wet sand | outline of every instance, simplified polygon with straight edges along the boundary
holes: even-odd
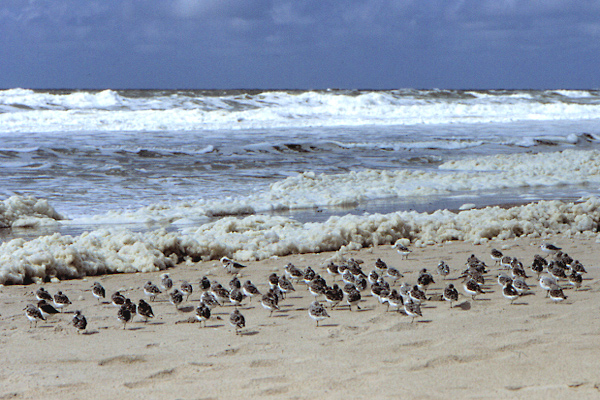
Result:
[[[61,289],[74,302],[65,312],[31,327],[22,310],[27,303],[36,303],[34,292],[40,285],[0,287],[1,398],[48,399],[101,399],[121,397],[131,399],[168,398],[194,399],[223,398],[408,398],[417,399],[475,398],[496,399],[599,398],[600,378],[597,372],[600,329],[600,297],[599,270],[600,245],[590,238],[556,236],[543,239],[558,245],[587,268],[581,290],[565,289],[568,300],[554,304],[536,282],[535,275],[527,268],[532,293],[519,298],[512,304],[504,298],[495,278],[499,270],[488,254],[493,247],[530,265],[534,254],[540,254],[541,238],[494,241],[478,246],[462,241],[414,249],[407,261],[388,245],[348,252],[345,257],[364,260],[363,269],[369,273],[378,257],[405,274],[403,281],[415,283],[419,269],[425,268],[434,271],[439,261],[444,259],[452,268],[447,280],[434,274],[435,283],[426,293],[433,298],[422,306],[423,317],[414,320],[400,312],[388,311],[365,291],[360,311],[350,311],[345,303],[328,312],[331,317],[321,322],[319,328],[306,312],[313,298],[304,284],[295,284],[297,290],[280,303],[282,309],[271,317],[256,298],[240,307],[247,324],[238,336],[228,322],[233,306],[217,307],[204,328],[192,317],[199,300],[198,280],[204,275],[226,286],[231,278],[217,261],[182,264],[167,271],[178,286],[183,279],[194,284],[195,293],[176,310],[163,293],[152,305],[156,317],[146,324],[138,317],[125,328],[116,318],[117,310],[106,300],[99,304],[90,291],[93,281],[102,282],[109,296],[117,289],[136,302],[143,297],[143,284],[149,280],[159,282],[160,273],[110,275],[43,284],[53,294]],[[240,280],[250,279],[265,293],[268,275],[273,272],[281,273],[289,261],[302,269],[310,266],[332,283],[323,266],[334,253],[289,256],[247,263]],[[486,276],[485,293],[474,300],[462,294],[454,307],[437,299],[445,285],[452,282],[462,291],[460,276],[471,253],[486,262],[490,269]],[[88,320],[88,330],[80,335],[70,323],[74,310],[81,310]]]

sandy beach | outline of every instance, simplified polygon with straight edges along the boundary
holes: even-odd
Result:
[[[363,269],[369,273],[378,257],[405,273],[402,282],[415,283],[419,269],[434,270],[441,259],[448,263],[451,270],[447,280],[438,275],[426,294],[432,298],[422,306],[423,316],[412,321],[404,312],[389,311],[365,290],[359,311],[349,311],[346,303],[328,311],[330,316],[317,327],[306,311],[313,298],[303,283],[295,284],[296,290],[280,303],[281,310],[270,316],[257,299],[245,300],[240,309],[247,324],[238,336],[228,322],[233,306],[217,307],[204,328],[193,318],[199,301],[198,282],[203,275],[227,285],[231,278],[218,261],[182,264],[167,271],[178,286],[184,279],[194,284],[195,293],[177,310],[162,293],[152,304],[156,318],[145,324],[139,316],[125,328],[116,318],[117,310],[108,300],[100,303],[90,294],[93,281],[102,282],[108,295],[118,290],[136,302],[143,297],[143,285],[149,280],[158,283],[160,273],[117,274],[43,284],[51,294],[61,290],[74,302],[66,311],[32,327],[22,311],[26,304],[36,302],[34,291],[41,285],[5,286],[0,289],[1,368],[2,398],[78,398],[99,399],[120,397],[134,399],[165,398],[198,399],[243,397],[248,398],[411,398],[426,399],[449,398],[597,398],[600,394],[600,379],[597,374],[599,323],[598,310],[600,245],[590,238],[556,236],[543,239],[563,248],[571,256],[580,260],[588,271],[579,290],[565,287],[566,301],[554,304],[537,284],[534,273],[527,269],[532,293],[519,297],[511,306],[494,278],[500,270],[489,257],[493,247],[530,265],[543,240],[523,238],[476,245],[465,242],[454,242],[414,249],[407,261],[388,245],[348,252],[344,257],[364,260]],[[303,269],[310,266],[332,283],[323,266],[335,253],[321,253],[290,256],[246,263],[240,279],[250,279],[265,293],[268,274],[282,272],[288,261]],[[483,294],[474,299],[464,294],[459,276],[472,253],[489,265]],[[452,308],[438,297],[447,283],[454,283],[462,294]],[[75,310],[81,310],[88,320],[87,330],[80,335],[70,323]]]

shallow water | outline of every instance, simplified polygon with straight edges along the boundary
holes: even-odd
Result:
[[[70,218],[87,217],[121,209],[134,210],[148,205],[200,200],[213,200],[244,197],[250,194],[267,191],[271,184],[305,171],[329,174],[340,174],[367,169],[396,171],[401,169],[435,171],[442,162],[460,158],[512,153],[558,151],[562,149],[598,149],[598,141],[585,134],[594,130],[597,124],[587,121],[554,123],[467,124],[447,126],[378,127],[278,129],[266,131],[126,132],[74,132],[7,134],[1,135],[0,158],[0,196],[7,197],[14,194],[27,195],[48,199],[57,210]],[[526,133],[537,138],[538,143],[527,147],[514,144]],[[521,201],[520,196],[536,189],[510,191],[515,197],[506,201]],[[362,207],[371,208],[368,202],[381,199],[373,192]],[[406,210],[404,199],[386,200]],[[557,188],[556,197],[561,198],[565,188]],[[588,194],[598,194],[597,188],[588,187]],[[567,141],[566,136],[576,134],[573,144]],[[562,134],[563,142],[555,139]],[[328,204],[316,204],[322,208]]]

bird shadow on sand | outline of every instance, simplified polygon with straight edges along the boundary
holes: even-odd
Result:
[[[464,301],[464,302],[453,306],[452,308],[458,308],[464,311],[466,311],[470,310],[472,306],[470,301]]]
[[[364,312],[376,310],[375,309],[374,307],[361,307],[360,309],[356,310],[351,309],[352,312]]]
[[[239,334],[241,336],[253,336],[259,333],[259,331],[257,330],[254,330],[250,331],[240,331]]]
[[[334,327],[338,327],[340,325],[338,324],[321,324],[317,326],[319,327],[318,328]]]
[[[528,296],[532,296],[536,294],[535,293],[531,291],[527,291],[529,292],[525,292],[521,294],[520,293],[520,297]]]
[[[189,305],[191,306],[186,306],[178,308],[178,311],[184,313],[186,313],[194,311],[194,306]]]
[[[215,316],[219,319],[221,317],[217,317],[221,315],[226,315],[226,316],[230,314],[227,312],[212,312],[211,315]]]
[[[216,328],[220,328],[226,326],[223,324],[212,324],[214,325],[209,325],[201,326],[202,329],[207,328],[211,328],[215,329]]]
[[[91,335],[98,334],[99,332],[98,330],[95,330],[91,331],[86,331],[80,333],[83,335]]]
[[[127,327],[129,328],[125,328],[124,330],[133,331],[141,330],[145,328],[141,327]]]

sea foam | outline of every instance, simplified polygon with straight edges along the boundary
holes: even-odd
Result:
[[[510,208],[492,207],[455,212],[440,210],[433,213],[401,212],[387,214],[351,215],[330,218],[322,223],[301,223],[292,219],[279,216],[252,215],[242,218],[226,217],[211,223],[177,232],[168,232],[164,230],[136,233],[126,230],[96,230],[75,237],[57,234],[39,237],[33,240],[15,239],[0,245],[0,284],[20,284],[51,279],[67,279],[99,274],[159,271],[183,262],[216,259],[226,256],[242,261],[255,260],[291,254],[354,250],[370,246],[387,245],[404,238],[415,246],[425,246],[459,239],[478,245],[492,239],[507,239],[525,236],[538,237],[555,234],[598,236],[598,225],[600,221],[600,199],[592,197],[579,202],[544,201]]]
[[[27,228],[52,225],[57,224],[57,221],[64,219],[45,199],[39,199],[29,196],[27,197],[14,195],[0,202],[0,228]]]

